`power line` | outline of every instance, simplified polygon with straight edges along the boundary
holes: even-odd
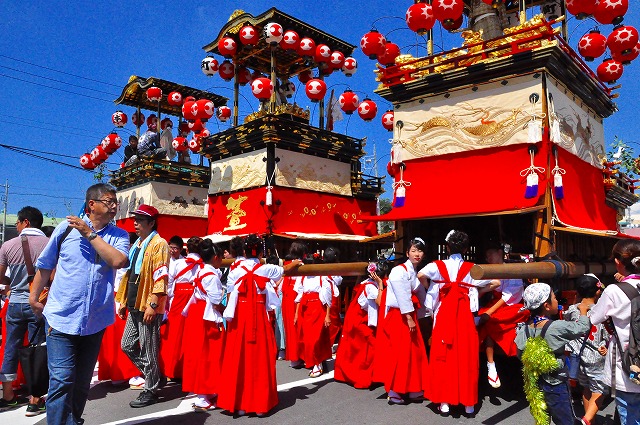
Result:
[[[61,197],[61,196],[35,193],[25,193],[9,192],[10,195],[14,195],[19,197],[24,196],[37,196],[60,199]],[[86,199],[77,197],[62,196],[65,199],[79,200],[83,201]]]
[[[33,150],[8,145],[0,144],[0,147],[2,147],[22,154],[40,159],[75,169],[95,174],[96,172],[92,170],[88,170],[81,167],[60,161],[34,154],[29,152]],[[108,163],[115,166],[119,164],[113,163]]]
[[[94,134],[85,129],[87,128],[82,128],[65,125],[61,125],[58,123],[51,123],[47,122],[24,117],[19,117],[0,113],[0,117],[4,117],[17,120],[34,122],[34,123],[54,126],[59,127],[66,129],[85,131],[89,134]]]
[[[69,135],[73,135],[82,137],[91,138],[95,137],[95,134],[92,135],[86,134],[73,133],[71,132],[43,127],[26,124],[13,122],[0,119],[0,122],[12,125],[16,125],[18,126],[37,129],[50,131],[63,133]]]
[[[30,62],[0,54],[0,57],[23,63],[39,68],[45,69],[67,75],[77,78],[84,79],[90,81],[96,82],[102,84],[120,88],[120,86],[112,83],[105,82],[98,80],[62,71],[45,66],[41,64],[35,64]]]
[[[100,98],[80,93],[78,93],[51,86],[46,85],[15,77],[0,73],[0,77],[8,78],[32,84],[60,91],[71,94],[85,97],[110,103],[113,103],[113,101]]]
[[[79,85],[48,77],[47,77],[13,68],[0,65],[0,68],[4,68],[31,76],[44,79],[55,82],[83,89],[94,91],[116,97],[119,95],[92,88]]]

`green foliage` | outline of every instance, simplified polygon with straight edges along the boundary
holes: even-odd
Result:
[[[106,164],[104,163],[95,168],[94,172],[94,176],[93,176],[97,183],[106,183],[107,171]]]
[[[547,342],[540,336],[528,338],[526,345],[521,358],[523,366],[524,386],[525,395],[530,405],[530,409],[531,413],[534,418],[536,425],[548,425],[550,421],[543,392],[539,388],[538,382],[541,375],[549,373],[555,370],[559,367],[558,363]]]
[[[636,167],[635,162],[636,158],[633,154],[633,150],[621,139],[616,136],[610,146],[612,150],[607,153],[607,161],[619,161],[622,163],[617,167],[629,177],[633,178],[639,173]],[[613,155],[618,152],[619,148],[623,149],[619,158],[614,158]]]

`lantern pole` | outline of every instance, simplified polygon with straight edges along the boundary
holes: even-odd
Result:
[[[139,140],[140,136],[140,128],[142,124],[141,122],[139,126],[136,126],[136,136]],[[141,109],[139,104],[137,107],[137,112],[138,118],[140,117]]]
[[[325,128],[325,124],[324,120],[325,116],[325,109],[324,96],[323,98],[319,100],[319,126],[320,130]],[[318,78],[323,81],[324,81],[324,76],[320,70],[320,67],[318,67],[319,74]],[[328,106],[331,107],[331,105]]]
[[[276,104],[276,71],[275,60],[276,62],[275,55],[275,46],[270,44],[270,76],[271,82],[273,89],[270,97],[269,104],[269,113],[274,113]]]
[[[233,126],[236,127],[238,126],[238,118],[239,106],[238,108],[239,100],[239,87],[238,70],[238,66],[234,66],[234,81],[233,114]]]
[[[523,25],[526,21],[526,9],[525,0],[522,0],[518,2],[519,8],[519,17],[520,25]]]
[[[427,55],[429,56],[433,55],[433,30],[431,29],[427,31]]]

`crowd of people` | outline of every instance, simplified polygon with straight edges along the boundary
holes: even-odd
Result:
[[[40,230],[42,213],[28,206],[19,211],[17,226],[20,236],[0,246],[0,277],[9,269],[5,291],[11,293],[3,308],[3,325],[0,411],[28,404],[27,416],[46,412],[48,424],[81,424],[96,361],[99,379],[125,383],[141,393],[129,404],[134,409],[158,403],[158,391],[170,380],[180,384],[184,392],[196,394],[192,408],[200,413],[219,408],[237,415],[265,415],[278,404],[276,361],[287,360],[292,368],[307,368],[312,379],[327,373],[327,361],[334,358],[334,379],[360,389],[383,384],[391,406],[431,400],[444,417],[460,404],[466,417],[474,417],[478,399],[481,349],[486,353],[489,386],[501,387],[495,354],[523,357],[526,395],[540,390],[542,403],[529,399],[536,424],[551,418],[555,424],[592,423],[606,395],[612,392],[622,424],[640,424],[640,387],[625,374],[620,355],[630,340],[631,300],[640,282],[640,241],[620,240],[612,250],[620,282],[605,287],[595,275],[584,275],[575,281],[580,302],[567,308],[562,320],[557,320],[558,301],[551,287],[543,282],[524,285],[523,280],[476,280],[469,275],[473,263],[465,261],[470,239],[463,231],[452,230],[445,239],[448,258],[425,263],[426,241],[416,236],[407,245],[404,262],[379,261],[368,266],[369,278],[355,285],[342,320],[342,276],[298,276],[293,273],[302,264],[339,262],[338,249],[326,248],[321,258],[300,241],[293,241],[280,267],[278,258],[264,258],[263,240],[255,235],[233,238],[225,249],[199,236],[188,239],[185,250],[180,236],[165,240],[157,232],[159,212],[145,203],[132,212],[136,239],[112,223],[118,206],[114,188],[98,183],[86,191],[86,214],[82,217],[70,216],[47,238]],[[17,353],[27,337],[32,344],[46,341],[49,373],[48,392],[23,398],[13,388],[19,382]],[[549,352],[551,367],[534,378],[529,389],[526,375],[538,365],[530,363],[530,353],[541,340]],[[584,415],[576,419],[571,397],[571,383],[582,388]],[[485,252],[488,263],[503,263],[506,254],[500,245],[492,246]],[[234,258],[229,267],[221,267],[224,258]]]

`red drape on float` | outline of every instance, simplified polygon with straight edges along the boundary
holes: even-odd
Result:
[[[207,218],[167,215],[160,214],[158,218],[158,232],[160,236],[167,240],[173,236],[177,235],[183,238],[188,238],[194,236],[203,236],[207,234]],[[131,233],[135,233],[132,216],[128,218],[117,220],[117,226]]]

